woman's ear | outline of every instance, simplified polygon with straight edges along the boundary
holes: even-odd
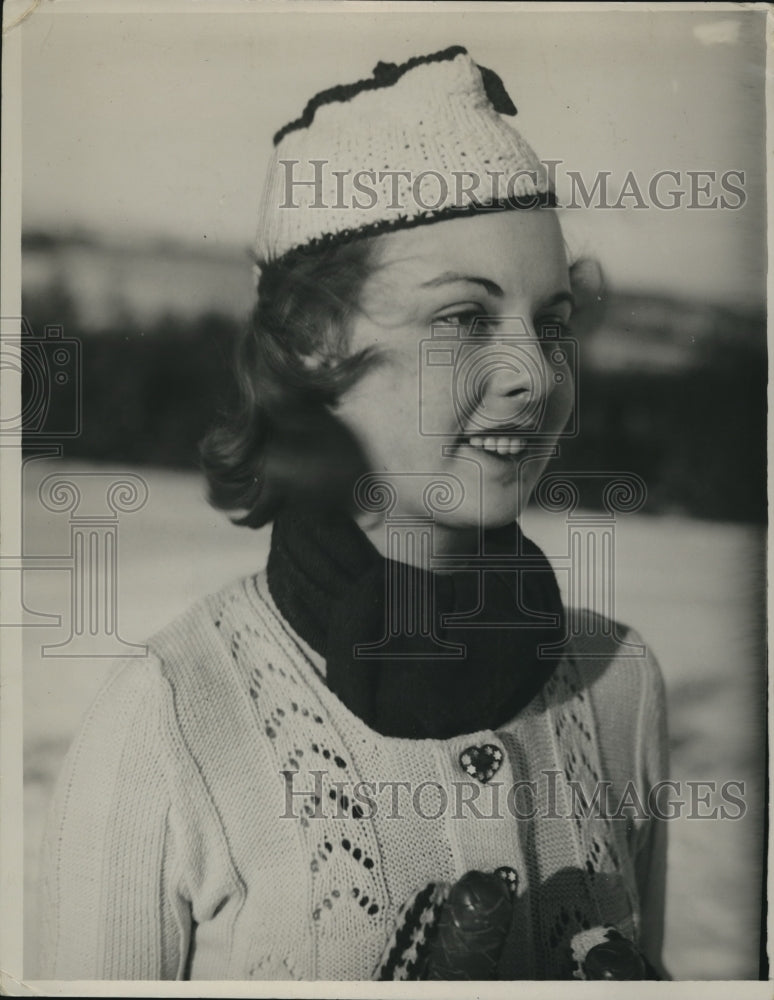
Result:
[[[572,333],[581,336],[588,334],[598,327],[604,318],[607,306],[604,278],[599,262],[592,258],[581,258],[570,266],[570,282],[576,304],[573,314]]]

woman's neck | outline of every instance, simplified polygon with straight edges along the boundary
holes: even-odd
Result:
[[[451,527],[430,521],[425,524],[409,520],[402,522],[397,519],[386,522],[380,519],[357,521],[360,528],[379,553],[384,557],[428,571],[443,572],[434,561],[443,556],[474,556],[481,551],[481,530],[477,527]]]

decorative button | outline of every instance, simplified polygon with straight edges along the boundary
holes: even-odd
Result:
[[[500,866],[493,873],[502,879],[512,894],[516,893],[518,885],[518,875],[515,869],[509,866]]]
[[[643,958],[631,942],[620,936],[615,936],[611,940],[598,944],[589,951],[584,962],[583,970],[586,980],[614,980],[618,981],[641,980],[649,978]]]
[[[459,756],[459,762],[465,772],[483,783],[487,783],[501,767],[503,756],[502,749],[489,743],[482,746],[472,746],[465,749]]]

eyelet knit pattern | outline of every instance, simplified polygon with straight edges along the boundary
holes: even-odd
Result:
[[[151,657],[121,662],[90,710],[58,782],[46,833],[40,915],[45,931],[40,977],[62,979],[287,979],[364,980],[375,976],[402,909],[429,882],[452,884],[470,869],[492,872],[505,866],[515,872],[512,926],[500,970],[501,978],[572,978],[578,945],[594,927],[614,927],[657,962],[663,853],[659,823],[650,819],[549,818],[566,810],[568,780],[579,781],[590,800],[596,780],[608,780],[618,795],[631,780],[646,799],[648,786],[664,776],[664,699],[659,669],[652,657],[624,658],[616,642],[592,627],[573,644],[582,657],[567,656],[530,706],[504,727],[441,741],[381,737],[350,712],[323,683],[324,665],[292,631],[274,606],[263,573],[202,602],[150,641]],[[459,758],[471,746],[493,746],[503,751],[502,766],[486,783],[463,771]],[[506,806],[506,793],[519,781],[537,781],[536,816],[517,820]]]
[[[261,264],[301,248],[449,218],[482,205],[506,208],[551,203],[547,170],[521,135],[496,111],[486,85],[488,70],[481,70],[462,47],[454,47],[434,58],[410,61],[386,87],[376,70],[373,80],[330,91],[346,93],[347,97],[310,103],[309,113],[279,132],[269,163],[260,212],[255,254]],[[506,94],[497,103],[499,108],[511,103]],[[479,179],[475,191],[471,178]]]

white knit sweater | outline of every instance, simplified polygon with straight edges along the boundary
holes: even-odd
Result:
[[[442,741],[380,737],[349,711],[323,683],[324,663],[288,626],[272,601],[263,573],[203,601],[155,637],[148,658],[121,662],[90,709],[58,782],[45,836],[40,918],[43,925],[42,975],[55,979],[297,979],[366,980],[373,976],[402,904],[429,881],[452,882],[471,869],[513,868],[518,880],[504,978],[543,978],[570,974],[571,942],[582,948],[596,941],[594,927],[614,925],[659,965],[663,906],[664,823],[653,819],[570,818],[567,780],[580,780],[590,800],[596,781],[609,780],[613,810],[631,781],[643,799],[665,770],[664,692],[659,669],[651,655],[629,657],[593,615],[539,696],[507,726]],[[484,744],[499,770],[486,782],[464,770]],[[516,782],[532,780],[536,788],[513,792]]]

